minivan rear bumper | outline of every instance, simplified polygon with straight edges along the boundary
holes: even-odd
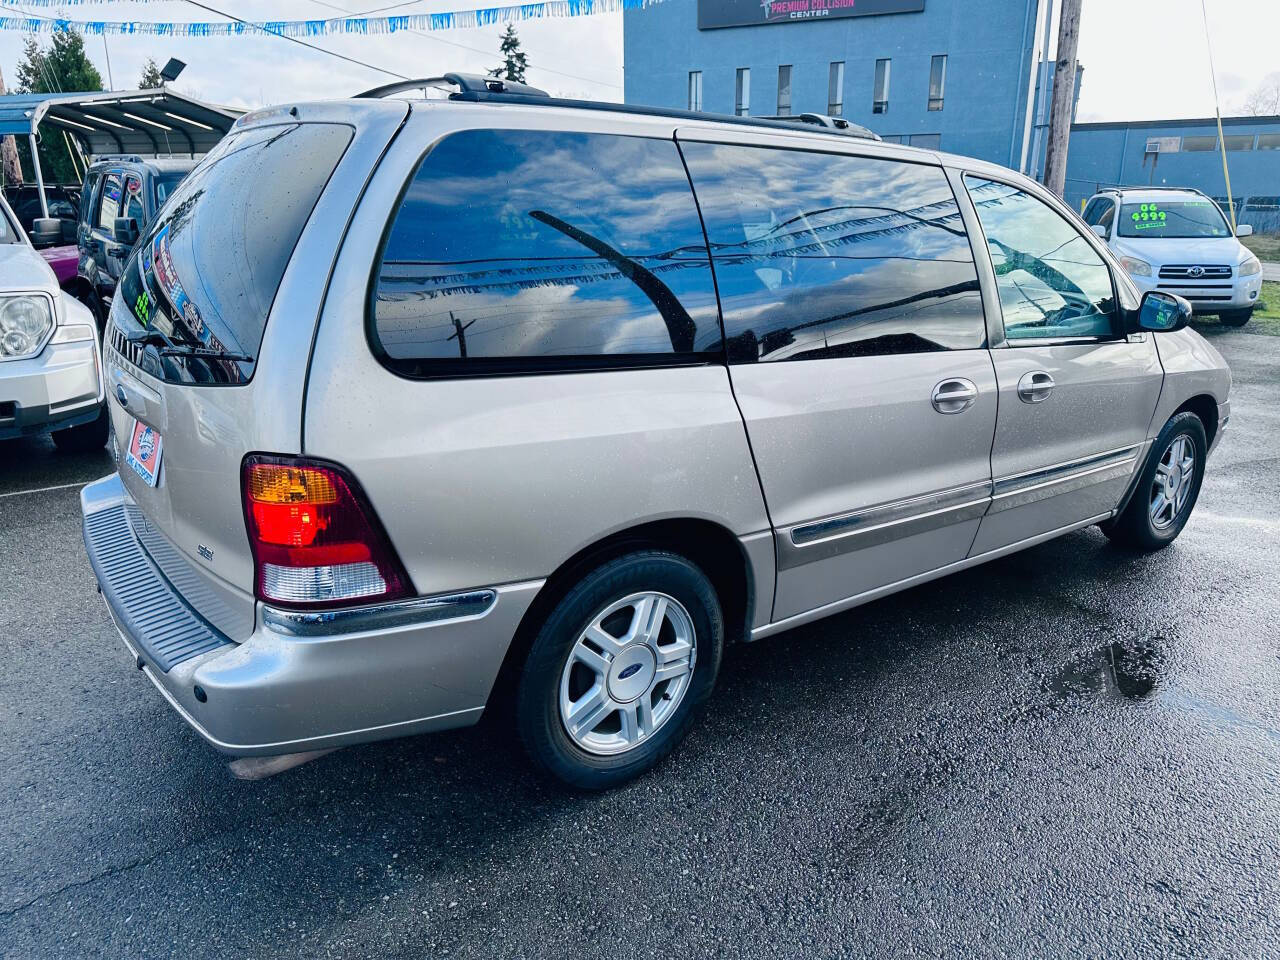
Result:
[[[333,747],[468,725],[479,719],[512,637],[542,581],[492,587],[453,595],[334,611],[285,611],[258,604],[254,633],[241,644],[231,642],[200,617],[153,563],[128,524],[125,507],[129,497],[117,473],[85,487],[81,494],[85,545],[110,614],[135,662],[180,715],[217,750],[237,756],[270,755]]]

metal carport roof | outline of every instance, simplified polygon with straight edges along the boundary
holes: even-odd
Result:
[[[54,128],[75,136],[89,155],[134,154],[146,156],[207,153],[227,132],[240,113],[230,108],[208,104],[163,87],[149,90],[42,94],[20,94],[0,96],[0,134],[30,135],[43,123],[51,123]]]

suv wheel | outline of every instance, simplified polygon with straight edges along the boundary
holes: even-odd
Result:
[[[1207,450],[1206,436],[1202,422],[1194,413],[1177,414],[1166,425],[1153,445],[1130,502],[1119,516],[1102,526],[1104,533],[1116,544],[1141,551],[1153,551],[1168,545],[1180,534],[1196,504],[1203,477]]]
[[[714,684],[723,647],[724,625],[716,592],[703,572],[682,556],[655,550],[627,554],[592,571],[558,603],[535,638],[519,682],[516,700],[516,723],[527,751],[536,766],[573,787],[600,790],[627,781],[654,766],[680,742]]]
[[[106,445],[110,434],[110,418],[107,405],[103,403],[99,408],[97,417],[93,420],[83,424],[52,432],[51,437],[57,447],[61,451],[73,453],[85,453],[100,450]]]
[[[1225,311],[1219,315],[1220,322],[1225,325],[1233,327],[1241,327],[1247,324],[1251,319],[1253,312],[1253,307],[1245,309],[1230,311]]]

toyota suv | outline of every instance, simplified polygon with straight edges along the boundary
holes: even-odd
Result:
[[[1188,300],[1197,314],[1216,314],[1225,325],[1242,327],[1249,321],[1259,296],[1262,281],[1260,260],[1236,239],[1252,235],[1252,225],[1239,225],[1234,234],[1217,203],[1197,190],[1150,188],[1106,189],[1090,199],[1081,215],[1087,224],[1114,251],[1140,291],[1159,290],[1171,292]]]
[[[1162,290],[1141,295],[1105,245],[1038,184],[996,165],[779,122],[553,99],[521,84],[455,74],[339,102],[291,104],[246,115],[182,185],[131,255],[110,312],[106,366],[120,471],[82,490],[84,540],[103,595],[132,659],[183,719],[217,749],[238,756],[293,754],[471,724],[487,711],[522,738],[536,766],[578,787],[606,787],[643,772],[676,746],[711,692],[726,646],[756,640],[1093,524],[1125,548],[1152,551],[1172,543],[1192,515],[1208,456],[1228,425],[1230,373],[1214,348],[1188,328],[1189,304]],[[449,98],[407,101],[396,94],[418,85],[445,87]]]
[[[88,309],[61,290],[55,272],[32,245],[6,201],[0,197],[0,441],[33,434],[50,433],[59,449],[81,452],[105,447],[111,423],[104,402],[97,328]],[[36,224],[56,226],[56,221],[37,219]]]

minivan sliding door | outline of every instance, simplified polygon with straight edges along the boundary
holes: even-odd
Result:
[[[689,139],[698,132],[678,134],[705,221],[724,320],[731,379],[748,431],[777,539],[778,573],[775,622],[944,567],[965,557],[990,499],[989,457],[996,416],[995,380],[986,344],[982,301],[970,244],[946,176],[939,167],[882,158]]]

